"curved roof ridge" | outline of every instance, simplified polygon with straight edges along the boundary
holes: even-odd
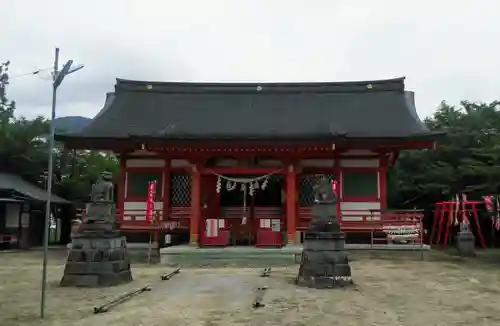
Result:
[[[92,124],[94,123],[96,119],[103,115],[112,105],[115,99],[115,93],[113,92],[107,92],[106,95],[104,104],[100,111],[92,119],[79,133],[85,133],[87,129],[91,129]]]
[[[403,78],[371,82],[319,83],[228,84],[168,83],[149,84],[145,82],[123,81],[118,79],[115,94],[110,94],[102,110],[77,137],[81,139],[99,138],[126,139],[135,136],[169,139],[227,139],[310,139],[316,137],[333,137],[383,139],[395,138],[406,139],[434,135],[418,117],[411,92],[405,92]]]
[[[398,78],[366,81],[326,82],[242,82],[233,83],[223,82],[219,83],[211,82],[159,82],[141,81],[121,79],[118,78],[115,86],[115,91],[136,92],[184,93],[253,93],[257,92],[270,93],[345,93],[390,91],[398,91],[403,92],[405,87],[404,83],[405,77]]]
[[[322,81],[317,81],[313,82],[307,81],[300,82],[296,81],[288,82],[267,82],[263,81],[239,82],[194,82],[167,81],[169,82],[161,81],[156,81],[136,80],[120,78],[116,78],[117,84],[136,84],[145,85],[149,84],[156,85],[198,85],[202,86],[217,85],[227,86],[254,85],[292,85],[344,85],[367,84],[367,83],[374,84],[391,83],[404,81],[406,77],[398,77],[394,78],[369,80],[357,80],[336,82]]]

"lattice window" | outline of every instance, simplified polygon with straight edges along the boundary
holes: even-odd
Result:
[[[315,174],[306,174],[304,175],[300,175],[299,186],[299,206],[312,206],[314,202],[314,192]],[[335,180],[335,176],[332,174],[326,174],[326,178],[327,177],[332,180]]]
[[[185,173],[177,173],[171,174],[170,201],[170,206],[189,206],[191,201],[191,179],[189,174]]]

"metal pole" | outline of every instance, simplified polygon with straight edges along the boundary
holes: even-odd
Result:
[[[50,219],[52,187],[53,165],[53,156],[55,128],[54,121],[56,114],[56,99],[57,87],[53,82],[52,99],[52,109],[51,114],[50,129],[48,157],[47,193],[45,216],[44,231],[43,269],[42,276],[40,311],[41,318],[43,319],[45,315],[45,299],[46,289],[47,269],[48,247]],[[58,72],[59,48],[55,48],[54,72],[53,79],[54,81]]]

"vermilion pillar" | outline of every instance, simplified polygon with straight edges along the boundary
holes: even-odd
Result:
[[[334,175],[335,179],[337,182],[337,199],[336,210],[338,221],[341,222],[341,190],[343,185],[341,182],[341,172],[340,159],[338,155],[336,154],[334,158]]]
[[[121,221],[123,221],[124,213],[125,199],[126,195],[125,191],[126,185],[126,154],[124,153],[120,153],[120,158],[119,156],[120,163],[118,181],[117,197],[116,202],[117,202],[118,218]]]
[[[165,164],[163,174],[163,180],[162,185],[163,189],[161,190],[163,201],[163,208],[160,216],[162,217],[158,219],[158,228],[161,229],[162,222],[169,220],[170,210],[169,208],[170,204],[170,196],[171,190],[170,192],[171,187],[170,182],[171,182],[170,171],[170,158],[164,158]],[[155,240],[156,241],[160,240],[157,237]]]
[[[201,213],[201,178],[200,173],[197,167],[193,165],[193,169],[191,175],[191,208],[190,231],[190,244],[197,245],[199,238],[199,221]]]
[[[293,164],[290,164],[287,171],[286,180],[286,226],[287,232],[288,244],[295,244],[296,240],[297,209],[297,188],[297,175],[295,167]]]
[[[387,180],[388,162],[387,157],[386,155],[382,155],[380,159],[380,162],[378,171],[378,175],[379,185],[378,183],[379,190],[378,188],[379,194],[379,200],[381,205],[381,209],[386,209],[387,207]]]

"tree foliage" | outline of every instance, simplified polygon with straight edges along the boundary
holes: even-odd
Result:
[[[10,63],[11,62],[7,61],[0,64],[0,127],[2,131],[6,124],[8,124],[13,117],[14,112],[15,108],[15,101],[9,101],[6,93],[9,82],[9,78],[8,71]]]
[[[390,173],[389,179],[390,201],[393,205],[400,206],[416,205],[421,206],[441,200],[449,200],[458,192],[467,192],[470,198],[478,199],[484,194],[495,194],[500,192],[500,100],[487,103],[477,103],[466,101],[462,101],[459,106],[452,106],[443,101],[433,116],[425,120],[426,125],[432,130],[446,132],[446,136],[438,140],[436,150],[408,151],[401,153],[395,167]]]
[[[9,83],[8,71],[9,61],[0,65],[0,172],[17,173],[29,181],[43,185],[46,181],[46,173],[48,166],[48,143],[46,138],[49,133],[50,122],[45,117],[38,117],[34,119],[28,119],[24,117],[15,118],[15,102],[7,99],[7,87]],[[100,172],[107,170],[116,174],[118,163],[113,154],[94,151],[69,151],[63,148],[62,144],[56,144],[53,154],[54,161],[53,188],[55,193],[74,201],[85,201],[90,193],[92,183],[95,182]]]

